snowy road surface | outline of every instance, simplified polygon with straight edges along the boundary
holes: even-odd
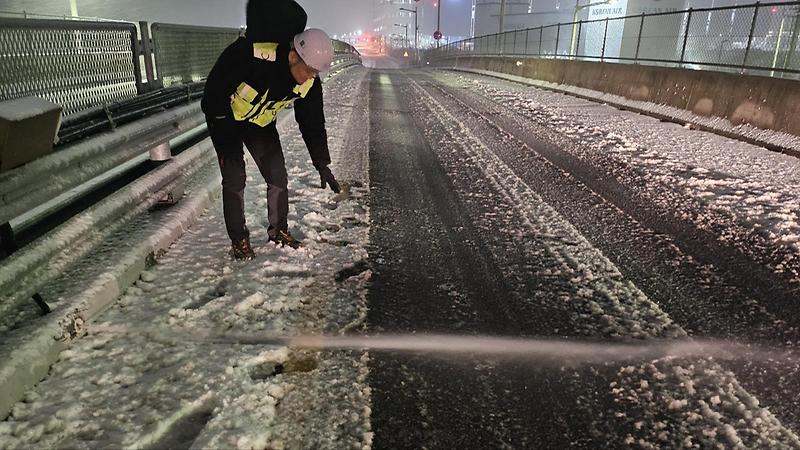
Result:
[[[756,147],[577,99],[479,75],[438,71],[412,72],[351,68],[324,85],[334,171],[348,186],[341,196],[317,188],[318,180],[292,119],[279,122],[290,175],[292,231],[308,243],[302,251],[274,248],[266,242],[265,187],[252,163],[248,165],[247,213],[258,259],[245,263],[229,262],[220,205],[215,204],[66,352],[45,379],[0,424],[1,448],[799,448],[798,358],[725,359],[676,355],[644,360],[583,364],[578,361],[549,362],[492,355],[453,356],[366,351],[313,351],[278,345],[235,344],[194,339],[199,331],[340,334],[436,333],[612,342],[713,338],[794,353],[798,344],[800,263],[800,161]],[[64,272],[63,285],[79,284],[94,270]],[[114,259],[108,248],[96,256],[95,266]],[[140,232],[115,233],[112,245]]]

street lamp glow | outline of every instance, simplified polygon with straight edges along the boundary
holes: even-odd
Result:
[[[577,55],[577,47],[580,43],[576,42],[577,25],[578,19],[577,20],[578,13],[580,10],[600,5],[609,5],[614,4],[617,0],[605,0],[592,3],[592,2],[582,5],[579,4],[581,0],[576,0],[574,12],[573,17],[572,29],[572,33],[570,45],[570,55]]]

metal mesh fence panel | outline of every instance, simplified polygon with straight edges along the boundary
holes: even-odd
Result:
[[[787,59],[793,32],[796,34],[797,6],[773,5],[759,8],[753,28],[753,35],[750,45],[750,50],[747,54],[746,66],[770,68],[782,68],[783,60]]]
[[[582,59],[622,62],[644,62],[653,65],[734,72],[746,71],[751,74],[800,79],[800,1],[783,3],[758,3],[746,5],[656,13],[545,26],[498,35],[491,35],[474,38],[474,50],[481,54],[523,54],[558,58],[566,56]],[[445,52],[433,53],[442,57]]]
[[[501,53],[502,49],[502,40],[503,36],[500,34],[495,34],[489,44],[490,44],[489,52],[492,53]]]
[[[122,23],[55,20],[1,18],[0,26],[0,101],[29,96],[39,96],[62,106],[66,115],[108,102],[117,101],[133,97],[137,94],[137,67],[134,61],[134,44],[137,36],[135,24]]]
[[[636,59],[637,55],[636,55],[639,32],[642,24],[642,16],[632,16],[619,19],[622,23],[622,28],[619,40],[619,58],[624,61],[629,62]]]
[[[476,50],[476,53],[483,54],[490,53],[490,49],[489,44],[490,39],[493,39],[493,36],[482,36],[484,37],[477,38],[478,42]]]
[[[603,54],[603,49],[605,29],[605,21],[593,21],[589,22],[584,22],[581,26],[581,31],[580,40],[578,44],[578,52],[579,56],[590,58],[601,58]]]
[[[153,23],[151,27],[157,72],[163,86],[167,86],[198,81],[205,79],[222,51],[239,36],[239,29],[188,26],[169,24]]]
[[[513,39],[514,37],[512,32],[506,32],[501,35],[502,49],[502,54],[513,54]]]
[[[525,30],[521,31],[515,31],[513,34],[513,48],[512,53],[519,55],[525,53]]]
[[[540,54],[542,55],[555,56],[556,51],[558,28],[557,24],[552,26],[544,27],[542,28],[541,45],[541,49]]]
[[[791,19],[791,23],[788,27],[789,33],[787,45],[787,54],[781,56],[780,63],[780,67],[787,69],[800,70],[800,11],[795,10]]]
[[[528,31],[526,43],[528,50],[527,54],[534,55],[541,55],[541,41],[543,30],[542,28],[536,28]]]
[[[695,64],[704,64],[739,65],[743,63],[748,43],[749,32],[755,9],[751,8],[724,9],[709,11],[691,11],[684,14],[682,30],[687,30],[684,56],[683,61]],[[676,59],[680,60],[680,48]]]
[[[571,46],[572,32],[573,28],[572,24],[559,24],[557,32],[556,53],[557,56],[567,56],[571,55]]]
[[[634,59],[657,61],[676,61],[680,59],[683,41],[683,34],[688,15],[683,13],[665,14],[645,16],[640,19],[641,37],[638,43],[638,54],[634,54]]]

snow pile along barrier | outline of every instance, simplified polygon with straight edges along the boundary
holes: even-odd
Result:
[[[800,112],[800,81],[717,72],[623,64],[495,56],[450,58],[431,61],[431,66],[482,73],[528,84],[538,87],[600,102],[673,122],[690,124],[702,130],[741,140],[776,151],[800,156],[800,122],[795,119]]]

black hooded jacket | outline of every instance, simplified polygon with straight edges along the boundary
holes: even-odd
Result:
[[[246,14],[247,36],[252,42],[275,42],[282,43],[287,42],[294,36],[305,30],[307,23],[307,14],[301,6],[294,0],[249,0],[246,7]]]
[[[247,8],[248,31],[246,37],[238,39],[223,51],[207,78],[201,108],[209,120],[234,120],[240,122],[248,122],[247,126],[274,126],[278,111],[293,103],[297,122],[315,168],[319,169],[330,164],[330,160],[323,107],[323,93],[320,78],[316,77],[311,85],[298,86],[290,72],[288,58],[291,38],[304,29],[306,21],[305,12],[292,0],[249,0]],[[267,30],[259,26],[277,22],[275,14],[285,12],[283,25],[277,28],[267,26]],[[269,15],[270,20],[256,21],[256,15],[265,16],[271,10],[273,14]],[[273,12],[270,7],[277,8]]]

